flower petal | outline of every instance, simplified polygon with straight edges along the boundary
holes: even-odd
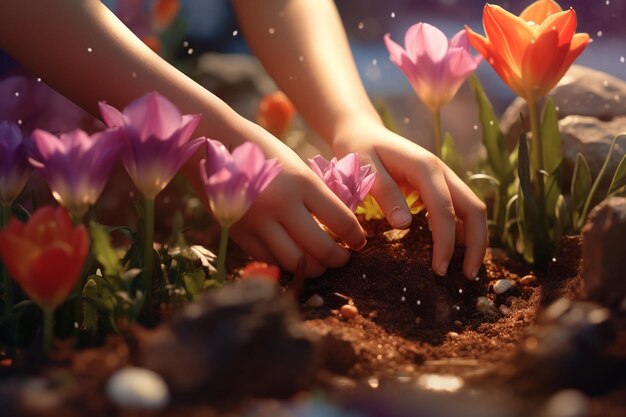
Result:
[[[533,3],[524,9],[520,15],[520,18],[529,22],[533,22],[537,24],[542,24],[547,17],[563,10],[554,0],[538,0]]]

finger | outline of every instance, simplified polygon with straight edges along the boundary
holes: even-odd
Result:
[[[267,264],[279,265],[279,263],[263,243],[254,235],[246,233],[241,233],[237,230],[231,230],[231,237],[243,251],[255,260],[266,262]]]
[[[338,239],[344,242],[352,249],[358,250],[365,246],[367,241],[365,232],[362,228],[354,214],[350,210],[340,199],[317,178],[314,179],[320,183],[311,188],[310,192],[305,197],[305,204],[308,210],[324,225],[337,236]]]
[[[387,172],[387,171],[380,163],[380,161],[371,161],[377,173],[377,176],[370,192],[377,202],[390,225],[397,229],[403,229],[408,227],[412,220],[412,216],[410,212],[405,199],[396,182]]]
[[[445,174],[457,216],[463,221],[464,239],[466,249],[464,257],[463,267],[464,275],[469,279],[474,279],[477,275],[483,260],[488,242],[488,233],[486,215],[486,208],[484,204],[459,177],[446,167]]]
[[[261,226],[257,232],[258,239],[265,244],[267,248],[276,258],[281,266],[285,269],[292,272],[296,271],[299,261],[303,255],[305,258],[305,276],[310,277],[315,277],[320,275],[327,269],[321,263],[301,249],[287,232],[281,224],[274,222],[266,222]]]
[[[417,164],[406,170],[406,179],[409,184],[418,190],[425,207],[428,211],[433,241],[433,254],[432,267],[434,272],[440,275],[445,275],[455,247],[455,211],[444,173],[441,167],[443,165],[439,159],[431,154],[426,154],[421,160],[422,164]]]
[[[350,254],[348,250],[341,246],[324,231],[319,223],[315,221],[309,212],[303,207],[301,212],[290,215],[282,220],[283,225],[293,239],[300,244],[305,253],[309,254],[324,266],[333,267],[339,267],[345,264],[349,260]]]

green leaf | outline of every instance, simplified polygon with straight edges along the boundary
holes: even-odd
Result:
[[[98,320],[98,313],[96,308],[92,304],[88,303],[83,303],[83,312],[82,329],[85,330],[94,332],[97,330]],[[98,288],[96,282],[92,277],[86,283],[83,289],[83,296],[94,299],[98,298]]]
[[[89,226],[89,230],[91,238],[92,252],[99,263],[103,266],[106,275],[111,276],[118,276],[122,271],[122,267],[119,259],[110,242],[110,238],[105,229],[93,221],[90,221]]]
[[[474,91],[479,107],[479,118],[482,128],[482,140],[487,152],[488,161],[496,177],[502,182],[510,182],[509,178],[512,174],[513,170],[509,160],[509,154],[506,147],[505,138],[500,128],[499,123],[492,106],[485,93],[477,77],[473,75],[469,77],[470,84]]]
[[[455,147],[454,141],[452,136],[448,131],[444,135],[442,147],[442,161],[450,168],[462,179],[466,178],[466,174],[463,168],[464,164],[457,151]]]
[[[612,180],[608,190],[607,197],[622,193],[625,191],[626,183],[626,153],[622,158],[618,165],[616,169]]]
[[[193,300],[200,294],[204,287],[205,283],[205,273],[203,269],[202,269],[191,272],[187,272],[183,275],[183,279],[184,285],[187,291],[191,296]]]
[[[592,179],[589,167],[586,160],[582,154],[578,153],[576,157],[570,190],[570,194],[572,199],[572,206],[578,218],[591,188]]]
[[[543,156],[543,169],[551,176],[555,176],[558,183],[560,183],[561,177],[561,170],[563,158],[562,142],[559,130],[558,121],[558,116],[552,98],[548,96],[544,108],[541,126],[541,132]]]
[[[572,214],[572,210],[569,206],[567,201],[563,195],[559,193],[555,206],[555,226],[554,237],[555,239],[559,237],[567,234],[571,231],[573,223]]]

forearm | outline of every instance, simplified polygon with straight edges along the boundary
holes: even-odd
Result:
[[[236,145],[247,138],[246,129],[252,128],[222,101],[166,62],[142,43],[98,0],[1,0],[0,5],[0,46],[27,68],[42,78],[45,82],[94,115],[98,115],[97,102],[103,100],[120,109],[143,94],[155,90],[176,104],[183,113],[202,113],[203,119],[196,133],[223,141],[228,145]]]
[[[241,26],[250,46],[280,87],[292,100],[309,125],[330,143],[343,124],[362,118],[378,120],[378,116],[369,99],[359,77],[340,18],[332,0],[233,0]]]

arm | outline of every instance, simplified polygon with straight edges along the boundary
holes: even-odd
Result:
[[[98,0],[1,0],[0,5],[0,46],[26,67],[42,77],[44,81],[93,114],[97,116],[97,102],[103,100],[120,109],[133,100],[149,91],[156,90],[176,104],[183,113],[200,113],[204,116],[196,133],[224,142],[229,148],[249,140],[259,144],[268,157],[277,157],[283,165],[282,173],[255,202],[246,215],[232,230],[232,235],[243,249],[256,258],[280,264],[287,269],[294,270],[300,257],[304,255],[307,261],[307,275],[320,275],[327,266],[339,266],[347,261],[349,253],[319,228],[312,214],[352,247],[362,247],[365,243],[364,233],[353,214],[324,185],[292,151],[261,128],[241,117],[220,100],[163,60],[144,45]],[[191,163],[192,181],[197,183],[197,159]]]
[[[485,206],[459,178],[437,158],[414,143],[391,132],[384,128],[360,81],[339,16],[332,0],[233,0],[243,30],[252,48],[283,91],[289,96],[306,120],[329,144],[336,154],[341,155],[356,151],[373,165],[378,173],[372,192],[391,225],[399,228],[408,226],[411,217],[397,183],[407,183],[417,189],[429,213],[434,243],[433,270],[444,276],[453,251],[456,235],[466,236],[466,252],[463,269],[468,279],[476,276],[485,251],[487,240]],[[463,222],[461,230],[456,233],[455,216]]]

